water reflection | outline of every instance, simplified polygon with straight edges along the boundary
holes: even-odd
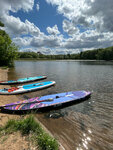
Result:
[[[93,132],[89,129],[88,128],[88,133],[86,134],[87,133],[83,133],[83,136],[80,143],[82,144],[78,144],[80,145],[75,149],[80,150],[84,150],[84,147],[86,149],[90,149],[88,147],[90,146],[88,146],[90,141],[91,141],[90,135],[88,135],[92,133]]]
[[[113,68],[113,62],[111,61],[97,61],[93,60],[95,61],[91,60],[93,61],[78,61],[80,65],[97,65],[95,66],[100,65],[105,65],[103,66],[108,65],[110,66],[110,64]]]

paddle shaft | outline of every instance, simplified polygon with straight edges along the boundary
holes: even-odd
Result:
[[[0,106],[0,110],[1,109],[5,107],[9,107],[19,105],[23,104],[27,104],[38,103],[46,101],[53,101],[53,99],[48,99],[46,100],[42,100],[30,102],[26,103],[28,102],[24,103],[20,103],[14,104],[9,105],[11,104],[7,105],[4,105]]]
[[[46,101],[53,101],[53,99],[57,98],[55,99],[59,98],[64,97],[72,96],[73,94],[69,95],[63,96],[57,96],[53,98],[51,98],[44,100],[34,101],[30,102],[26,102],[20,103],[22,102],[13,104],[5,105],[0,106],[0,110],[1,109],[5,107],[16,106],[16,105],[27,104],[38,103]]]

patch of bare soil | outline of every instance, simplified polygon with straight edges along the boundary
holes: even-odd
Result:
[[[26,138],[28,137],[26,137],[21,135],[20,132],[15,132],[17,133],[14,133],[2,136],[2,138],[0,138],[0,150],[26,150],[30,149],[30,147],[29,143]]]

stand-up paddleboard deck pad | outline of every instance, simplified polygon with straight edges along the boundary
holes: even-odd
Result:
[[[22,93],[29,92],[33,91],[38,90],[49,87],[55,84],[55,81],[45,81],[47,82],[43,82],[31,84],[20,86],[15,87],[17,88],[13,87],[9,89],[3,88],[5,89],[0,89],[0,94],[5,95],[9,95],[18,94]]]
[[[47,76],[37,76],[33,77],[21,78],[17,80],[4,81],[0,81],[1,86],[2,85],[6,85],[17,84],[30,82],[40,80],[47,78]]]
[[[70,92],[62,93],[50,95],[39,97],[41,98],[37,97],[30,99],[22,101],[17,101],[19,102],[12,103],[5,105],[1,106],[0,108],[3,110],[21,112],[19,111],[34,110],[40,110],[51,107],[57,107],[67,103],[83,100],[87,98],[91,95],[91,92],[85,91],[72,91]]]

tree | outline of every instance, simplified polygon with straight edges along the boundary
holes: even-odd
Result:
[[[18,47],[14,44],[9,36],[4,30],[0,29],[0,66],[13,66],[14,64],[14,60],[17,56]],[[2,22],[0,22],[0,27],[3,27],[4,26]]]

